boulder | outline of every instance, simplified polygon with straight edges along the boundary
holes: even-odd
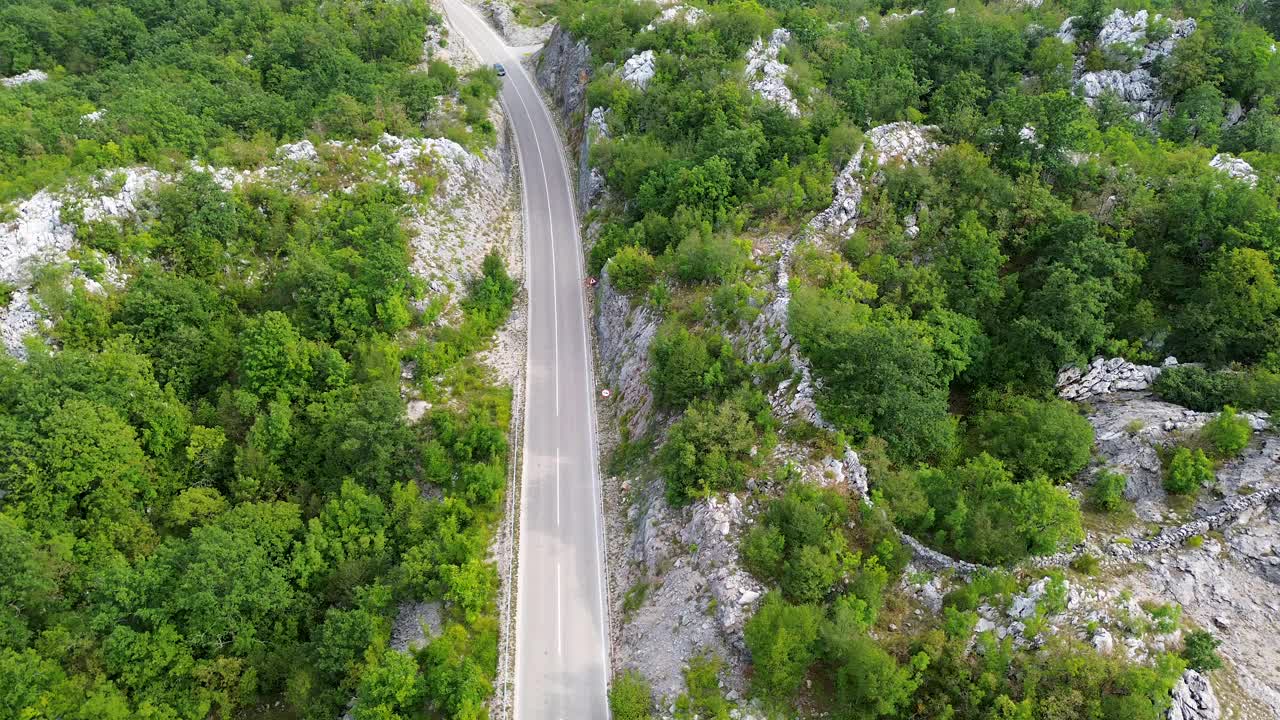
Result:
[[[653,50],[646,50],[627,59],[622,67],[621,74],[622,80],[642,90],[646,88],[655,73],[655,55]]]
[[[1225,153],[1218,153],[1210,162],[1210,166],[1232,178],[1246,183],[1252,187],[1256,186],[1258,178],[1252,166],[1244,160]]]
[[[1171,692],[1173,701],[1167,715],[1168,720],[1219,720],[1221,716],[1221,706],[1207,678],[1193,670],[1186,670]]]

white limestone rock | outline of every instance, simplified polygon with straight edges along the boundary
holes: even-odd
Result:
[[[1103,94],[1113,93],[1131,106],[1134,120],[1144,123],[1154,123],[1169,109],[1169,101],[1159,95],[1159,86],[1151,71],[1156,60],[1171,54],[1177,43],[1196,30],[1194,19],[1170,20],[1170,36],[1160,41],[1149,41],[1145,32],[1150,21],[1165,21],[1162,15],[1150,16],[1145,9],[1130,14],[1116,8],[1104,23],[1098,34],[1097,45],[1102,48],[1124,44],[1139,48],[1141,53],[1135,68],[1129,71],[1109,70],[1083,72],[1083,60],[1078,59],[1076,65],[1076,85],[1086,103],[1093,106]],[[1064,42],[1075,43],[1074,17],[1069,17],[1060,26],[1057,37]],[[1081,45],[1093,38],[1081,38]]]
[[[1098,356],[1083,370],[1075,366],[1064,367],[1059,373],[1056,385],[1058,395],[1066,400],[1079,401],[1123,391],[1142,391],[1148,389],[1165,367],[1176,365],[1176,361],[1159,367],[1133,364],[1121,358],[1105,359]]]
[[[9,88],[15,88],[24,85],[34,83],[43,82],[48,79],[48,74],[42,70],[32,69],[18,75],[6,78],[0,79],[0,85]]]
[[[681,4],[665,7],[643,30],[652,32],[658,25],[680,22],[690,26],[698,24],[707,14],[700,8]]]
[[[791,38],[790,32],[782,28],[773,30],[767,41],[757,38],[748,52],[746,57],[747,63],[745,75],[753,91],[762,98],[780,106],[791,116],[798,117],[800,113],[798,104],[784,80],[790,67],[778,60],[780,51]]]
[[[887,164],[914,165],[925,163],[937,152],[942,149],[942,145],[932,140],[930,135],[937,130],[936,126],[923,126],[908,122],[901,121],[872,128],[866,133],[876,152],[877,164],[882,166]]]
[[[1226,153],[1217,153],[1210,162],[1210,166],[1232,178],[1246,183],[1252,187],[1256,186],[1258,178],[1252,166],[1244,160]]]
[[[627,59],[622,67],[621,74],[622,80],[641,90],[645,89],[654,76],[656,59],[653,50],[646,50]]]

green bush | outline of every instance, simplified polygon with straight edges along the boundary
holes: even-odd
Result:
[[[1041,401],[1026,397],[1010,396],[996,401],[990,410],[982,414],[974,421],[973,434],[978,447],[998,458],[1020,479],[1043,475],[1059,483],[1071,478],[1089,462],[1094,440],[1094,432],[1090,423],[1069,403],[1057,399]]]
[[[1188,632],[1184,638],[1184,647],[1181,654],[1190,669],[1202,672],[1221,668],[1223,664],[1221,658],[1217,655],[1216,650],[1221,643],[1212,633],[1202,630]]]
[[[1179,447],[1170,460],[1164,484],[1165,491],[1174,494],[1191,494],[1214,481],[1215,475],[1213,463],[1202,450]]]
[[[1122,474],[1108,470],[1102,470],[1097,476],[1088,493],[1089,502],[1095,509],[1105,512],[1116,512],[1127,506],[1124,493],[1127,486],[1128,478]]]
[[[745,241],[740,241],[727,234],[694,232],[684,238],[676,248],[673,261],[674,271],[677,278],[686,283],[718,283],[732,278],[741,272],[748,258],[749,248]]]
[[[647,250],[637,246],[630,245],[621,247],[605,265],[610,279],[617,290],[629,296],[644,292],[657,276],[657,262]]]
[[[744,627],[744,638],[751,653],[753,670],[752,687],[762,698],[782,702],[790,698],[803,682],[808,669],[815,659],[815,643],[822,614],[819,608],[813,605],[789,605],[778,593],[770,593],[764,599],[756,612]]]
[[[771,444],[772,420],[767,404],[759,392],[744,390],[718,405],[708,402],[695,402],[669,431],[667,441],[658,453],[658,466],[665,477],[668,500],[674,504],[683,504],[694,498],[722,491],[739,489],[745,480],[749,468],[754,464],[753,447],[759,456],[767,439]]]
[[[1152,387],[1153,392],[1162,399],[1198,411],[1215,411],[1236,400],[1241,392],[1241,376],[1235,373],[1213,372],[1198,366],[1188,365],[1180,365],[1164,369],[1157,378]]]
[[[652,719],[653,697],[652,688],[646,679],[635,670],[628,670],[615,677],[609,691],[608,701],[612,717],[618,720],[648,720]]]
[[[1201,438],[1209,445],[1216,456],[1220,458],[1228,458],[1236,456],[1247,446],[1252,434],[1252,430],[1246,418],[1240,417],[1234,407],[1227,405],[1218,415],[1203,426],[1200,432]]]

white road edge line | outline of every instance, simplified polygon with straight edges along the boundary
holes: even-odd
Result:
[[[559,447],[557,447],[555,466],[555,490],[556,512],[556,524],[558,528],[561,523],[560,473],[561,456]]]
[[[561,588],[561,564],[557,561],[556,598],[557,596],[556,609],[556,628],[558,655],[563,656],[563,636],[562,613]]]

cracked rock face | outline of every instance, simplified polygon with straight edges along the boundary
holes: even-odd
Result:
[[[628,425],[633,437],[641,437],[652,419],[653,399],[649,378],[651,368],[649,349],[661,321],[645,304],[633,307],[629,297],[613,289],[607,270],[601,275],[597,300],[596,330],[601,362],[600,372],[605,383],[613,389],[621,417],[629,418]]]
[[[646,50],[642,52],[632,56],[626,60],[621,70],[621,76],[622,80],[641,90],[645,89],[654,76],[656,59],[653,50]]]
[[[1258,178],[1252,166],[1244,160],[1225,153],[1218,153],[1210,162],[1210,166],[1232,178],[1243,181],[1252,187],[1256,186]]]
[[[1186,670],[1172,691],[1173,702],[1168,714],[1169,720],[1218,720],[1221,716],[1220,705],[1207,678],[1193,670]]]
[[[1076,83],[1086,103],[1092,106],[1105,93],[1114,93],[1132,107],[1132,118],[1142,123],[1154,123],[1169,109],[1169,101],[1160,96],[1158,83],[1151,71],[1157,59],[1170,55],[1177,43],[1195,31],[1197,25],[1193,19],[1169,20],[1170,36],[1160,41],[1149,41],[1146,32],[1149,21],[1166,19],[1161,15],[1149,16],[1145,9],[1130,14],[1116,8],[1106,20],[1098,34],[1097,43],[1100,48],[1119,45],[1132,45],[1140,50],[1141,55],[1134,69],[1128,71],[1108,70],[1084,72],[1082,57],[1077,59],[1075,71]],[[1067,43],[1076,43],[1072,17],[1065,19],[1056,36]],[[1080,38],[1081,43],[1088,42],[1092,38]]]
[[[781,50],[791,38],[790,32],[782,28],[778,28],[771,33],[767,41],[757,38],[748,52],[746,58],[747,62],[745,74],[753,91],[762,98],[781,107],[791,116],[798,117],[800,113],[798,104],[786,84],[785,80],[789,67],[778,59]]]
[[[563,119],[573,118],[578,112],[584,112],[586,86],[590,78],[590,49],[586,43],[575,40],[571,34],[557,25],[543,48],[538,55],[535,74],[540,85],[547,93]]]

